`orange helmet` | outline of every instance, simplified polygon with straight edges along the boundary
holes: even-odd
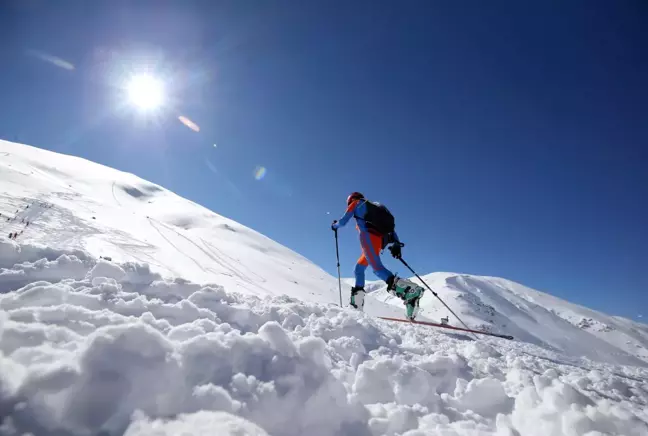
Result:
[[[363,199],[365,198],[363,194],[359,192],[354,192],[350,194],[347,199],[347,205],[349,205],[354,201],[359,199]]]

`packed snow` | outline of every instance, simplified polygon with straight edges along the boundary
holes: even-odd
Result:
[[[0,435],[181,435],[440,435],[557,436],[648,435],[648,359],[635,345],[647,343],[647,326],[577,306],[503,279],[436,272],[425,277],[436,291],[470,326],[515,335],[516,341],[469,335],[378,319],[376,315],[401,316],[404,308],[375,283],[367,299],[365,314],[338,305],[337,280],[306,259],[254,231],[139,178],[88,161],[7,142],[0,142],[0,339]],[[445,314],[432,295],[425,294],[422,317],[436,321]]]

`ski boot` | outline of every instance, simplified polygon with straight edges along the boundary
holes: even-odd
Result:
[[[406,308],[406,317],[410,320],[414,320],[419,312],[419,303],[424,291],[424,289],[413,282],[409,280],[400,278],[394,275],[393,277],[388,283],[388,292],[402,299]]]
[[[355,286],[351,288],[350,305],[356,309],[363,311],[365,292],[364,287],[359,287]]]

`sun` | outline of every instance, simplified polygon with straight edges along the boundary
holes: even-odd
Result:
[[[148,74],[141,74],[132,77],[127,86],[127,92],[130,102],[138,108],[145,111],[157,109],[164,103],[164,87],[162,81]]]

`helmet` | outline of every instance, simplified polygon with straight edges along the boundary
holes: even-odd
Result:
[[[364,199],[364,195],[362,193],[358,192],[354,192],[350,194],[347,199],[347,205],[349,205],[354,201],[360,199]]]

